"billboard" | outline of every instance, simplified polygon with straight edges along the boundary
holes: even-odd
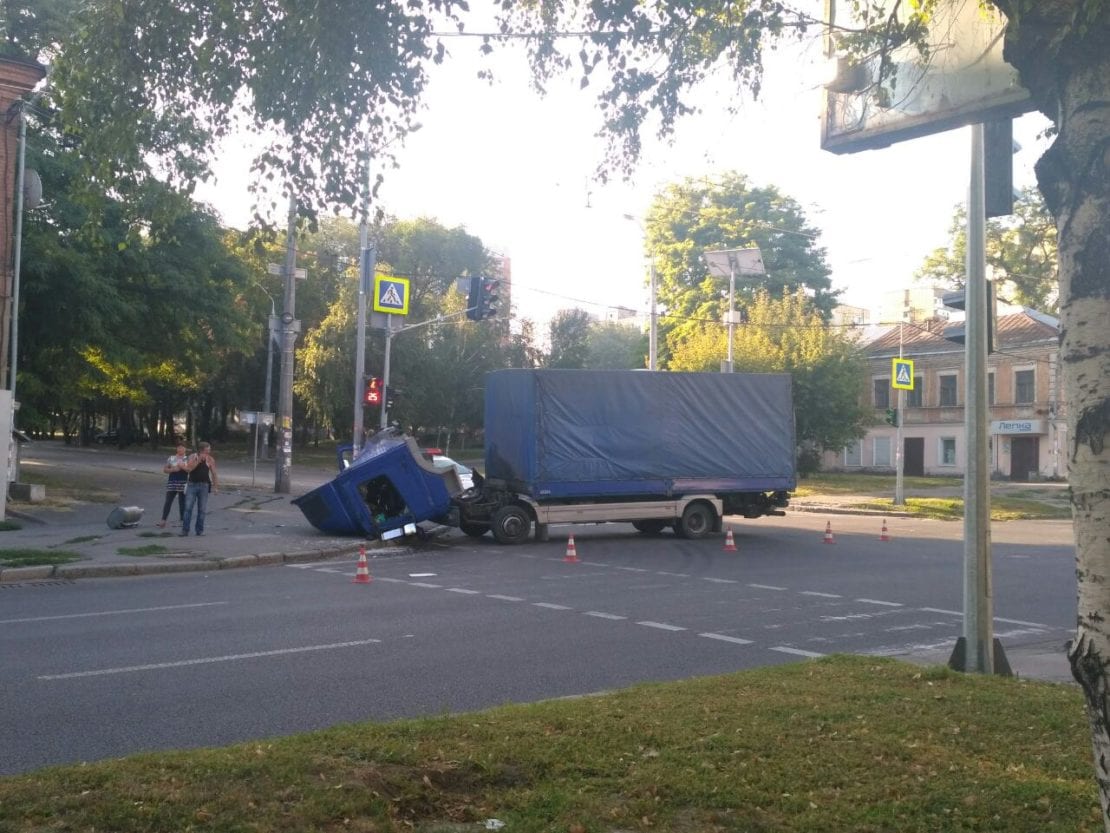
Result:
[[[853,0],[826,0],[827,55],[838,62],[837,80],[827,86],[822,117],[821,148],[838,154],[884,147],[894,143],[971,124],[1018,116],[1035,108],[1026,89],[1020,85],[1017,71],[1002,59],[1006,20],[999,10],[975,0],[938,0],[927,21],[927,55],[909,43],[878,52],[858,61],[848,56],[842,46],[847,33],[867,27],[867,22],[855,17]],[[904,24],[917,4],[894,0],[880,0],[883,14]]]

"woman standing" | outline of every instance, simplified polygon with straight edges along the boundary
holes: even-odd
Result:
[[[169,457],[163,467],[163,472],[168,474],[165,499],[161,519],[156,525],[160,528],[164,528],[175,497],[178,503],[179,519],[183,521],[186,483],[188,477],[186,449],[185,444],[179,443],[176,447],[175,454]]]

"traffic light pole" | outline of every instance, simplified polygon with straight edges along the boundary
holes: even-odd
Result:
[[[290,193],[286,253],[284,272],[284,300],[282,318],[282,347],[280,367],[280,385],[277,420],[277,446],[275,456],[275,493],[289,493],[291,488],[291,477],[293,430],[292,420],[293,412],[294,349],[296,336],[294,309],[295,305],[296,233],[296,197]]]
[[[895,494],[893,502],[895,506],[905,506],[904,489],[904,455],[903,424],[905,417],[905,404],[904,389],[898,387],[897,392],[895,452],[896,474]],[[899,359],[903,359],[903,323],[899,322]]]

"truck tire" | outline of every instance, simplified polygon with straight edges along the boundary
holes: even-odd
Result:
[[[684,511],[682,517],[675,527],[676,533],[681,537],[688,539],[697,539],[704,538],[713,530],[716,519],[714,511],[710,505],[699,501],[688,505]]]
[[[643,534],[654,535],[661,533],[667,524],[666,521],[657,519],[634,521],[632,524],[635,529]]]
[[[475,538],[479,538],[483,536],[488,532],[490,528],[488,524],[477,523],[473,522],[462,522],[460,525],[460,530],[469,537]]]
[[[501,544],[520,544],[528,539],[531,529],[531,520],[529,515],[521,506],[502,506],[494,512],[492,518],[491,530],[496,541]]]

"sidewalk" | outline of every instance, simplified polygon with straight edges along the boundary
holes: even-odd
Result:
[[[216,452],[221,489],[210,496],[204,536],[181,537],[176,503],[165,529],[156,528],[163,504],[165,476],[160,471],[166,455],[148,450],[119,452],[114,447],[70,448],[55,442],[34,442],[23,450],[23,471],[43,472],[49,479],[78,484],[90,483],[90,492],[120,496],[116,502],[52,500],[49,485],[45,503],[8,502],[7,517],[23,528],[0,533],[0,547],[7,549],[27,548],[66,551],[81,555],[81,560],[56,566],[0,567],[0,582],[79,578],[209,570],[324,559],[346,554],[356,559],[360,542],[375,546],[379,543],[328,536],[313,528],[290,500],[331,478],[332,473],[317,466],[298,469],[295,458],[291,494],[273,494],[274,463],[259,461],[258,466]],[[111,530],[107,519],[117,507],[137,507],[143,511],[136,526]],[[149,555],[132,555],[125,551],[161,545],[167,551]]]

